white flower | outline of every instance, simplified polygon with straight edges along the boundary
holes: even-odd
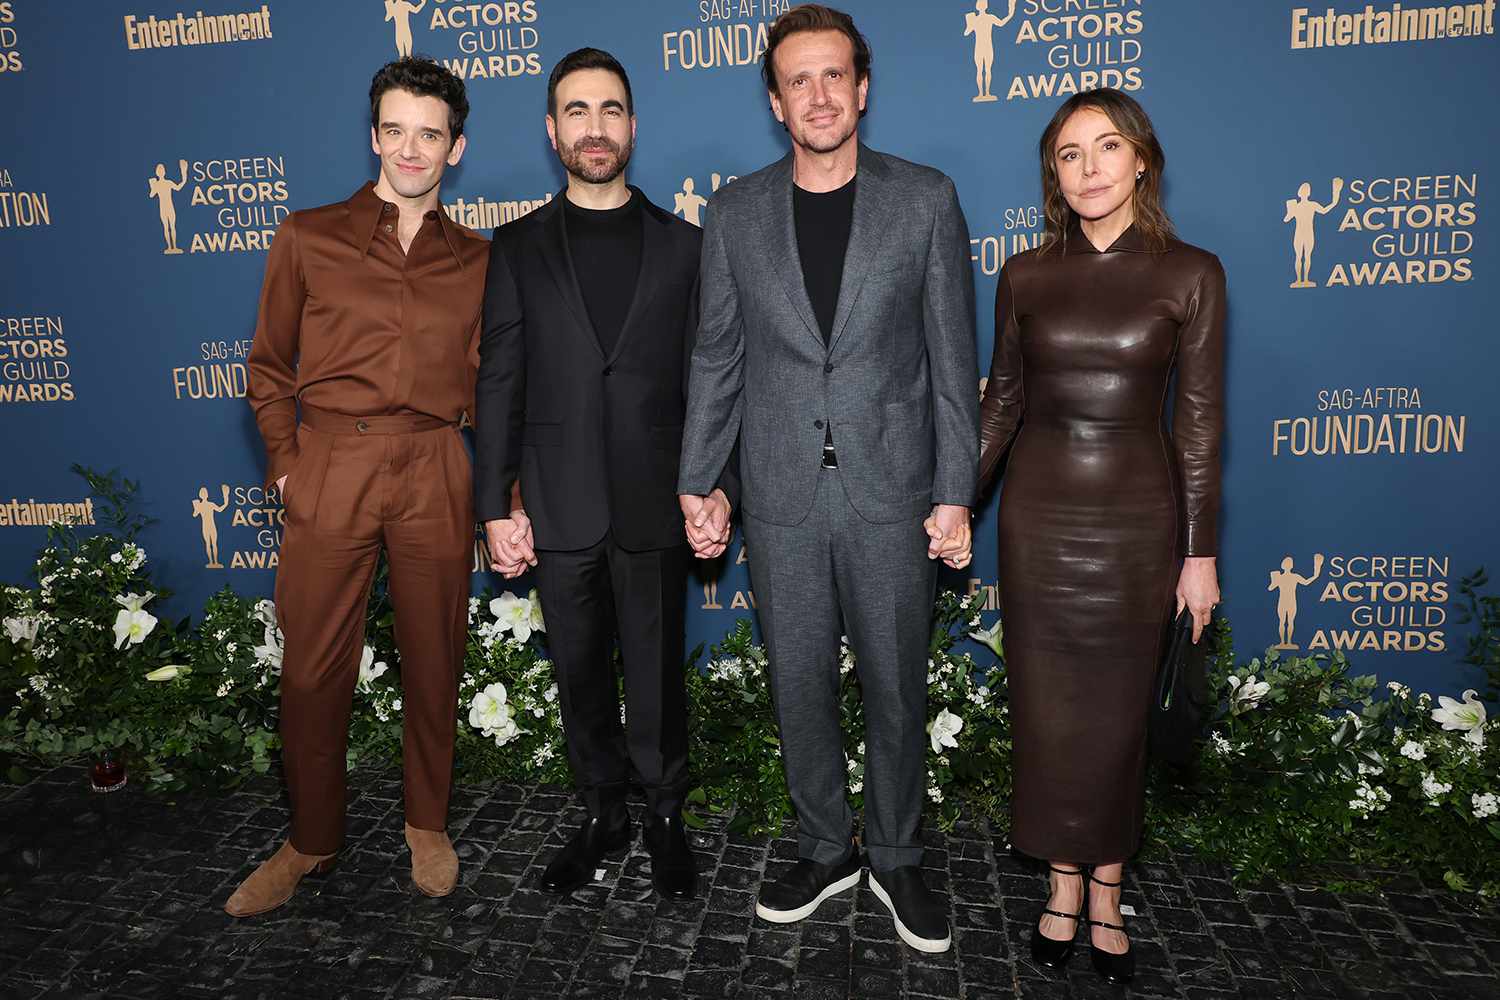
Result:
[[[40,622],[40,618],[25,616],[23,617],[6,617],[3,621],[4,632],[13,644],[31,643],[35,640]]]
[[[284,651],[280,631],[272,624],[266,624],[264,632],[264,644],[254,647],[254,654],[258,663],[275,672],[280,672]]]
[[[533,588],[529,593],[528,598],[531,606],[530,611],[530,624],[533,632],[545,632],[546,628],[541,601],[537,590]]]
[[[110,555],[110,563],[118,564],[122,562],[122,558],[121,553],[117,552]]]
[[[1409,698],[1411,693],[1411,688],[1397,681],[1390,681],[1387,685],[1388,690],[1397,697],[1404,699]]]
[[[1477,819],[1481,819],[1496,815],[1500,810],[1500,797],[1493,793],[1475,793],[1471,798],[1473,815]]]
[[[543,693],[543,700],[548,703],[554,702],[558,696],[558,686],[553,682]]]
[[[525,598],[521,598],[510,592],[506,592],[490,602],[490,610],[497,620],[499,632],[511,631],[516,639],[524,643],[529,640],[534,629],[533,602]],[[539,611],[534,617],[540,618]]]
[[[268,599],[263,599],[256,603],[254,610],[255,617],[260,620],[262,624],[269,628],[276,628],[278,624],[274,602]]]
[[[1425,748],[1415,741],[1408,740],[1401,746],[1399,751],[1400,755],[1415,761],[1425,760],[1426,752]]]
[[[225,648],[227,654],[234,655],[237,651],[237,643],[233,642],[229,642]]]
[[[1430,800],[1435,803],[1440,796],[1452,791],[1452,784],[1438,781],[1432,773],[1425,773],[1421,784],[1423,793]]]
[[[362,652],[357,687],[362,693],[371,693],[373,682],[387,672],[388,668],[384,662],[374,662],[375,652],[371,646],[365,645]]]
[[[1484,727],[1482,726],[1470,730],[1465,734],[1464,739],[1466,743],[1470,744],[1473,749],[1482,749],[1484,745]]]
[[[1230,689],[1231,710],[1234,715],[1246,710],[1254,708],[1269,691],[1269,682],[1257,681],[1252,673],[1242,681],[1237,676],[1231,675],[1227,678]]]
[[[999,619],[988,629],[976,629],[969,632],[969,637],[989,648],[996,657],[1003,657],[1003,622]],[[976,617],[971,624],[977,626],[980,620]]]
[[[122,609],[118,613],[113,626],[116,641],[114,648],[119,649],[128,642],[133,645],[140,644],[151,632],[157,623],[157,618],[143,610],[134,610]]]
[[[125,595],[118,595],[114,598],[115,602],[128,611],[133,612],[139,611],[155,596],[153,592],[148,592],[144,595],[139,595],[132,592]]]
[[[226,679],[218,688],[216,691],[216,696],[220,698],[226,697],[232,689],[233,685],[231,680]]]
[[[1210,737],[1210,745],[1215,752],[1224,755],[1232,753],[1232,747],[1228,740],[1219,732],[1213,732]]]
[[[45,694],[49,686],[49,682],[46,676],[41,674],[32,675],[28,680],[28,683],[32,690],[39,694]]]
[[[1439,697],[1440,708],[1430,711],[1433,721],[1440,723],[1444,730],[1463,731],[1470,734],[1477,730],[1482,732],[1486,721],[1486,711],[1483,703],[1477,700],[1474,688],[1463,691],[1462,702],[1445,695]]]
[[[167,665],[145,674],[146,679],[152,681],[170,681],[190,673],[190,669],[183,665]]]
[[[935,803],[942,803],[944,798],[941,790],[937,785],[928,786],[927,793],[928,797]]]
[[[503,684],[495,683],[489,685],[476,694],[470,705],[469,723],[486,737],[494,737],[497,746],[503,746],[520,733],[513,719],[513,708],[507,702],[507,693]]]
[[[1362,781],[1355,791],[1355,797],[1349,803],[1350,809],[1364,816],[1369,816],[1375,812],[1382,811],[1391,799],[1389,791],[1382,787],[1374,787]]]
[[[963,728],[963,720],[944,707],[933,721],[929,730],[930,741],[933,753],[938,754],[944,746],[952,748],[957,748],[956,734]]]
[[[467,618],[469,623],[472,623],[480,605],[480,598],[471,596],[468,602],[468,611]]]
[[[862,779],[851,782],[849,786],[849,790],[851,794],[862,792],[863,784]]]

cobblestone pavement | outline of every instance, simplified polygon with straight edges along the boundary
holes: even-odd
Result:
[[[410,889],[398,783],[387,774],[356,774],[347,845],[336,871],[274,914],[237,923],[221,912],[229,892],[283,839],[288,812],[275,780],[218,798],[186,797],[174,804],[127,789],[108,797],[88,793],[80,769],[60,769],[20,787],[0,785],[0,997],[11,1000],[41,997],[177,998],[548,998],[964,998],[1146,996],[1195,998],[1262,997],[1476,998],[1500,996],[1500,913],[1472,907],[1412,876],[1388,874],[1381,894],[1352,895],[1273,885],[1239,892],[1220,867],[1184,857],[1130,866],[1124,898],[1141,969],[1129,993],[1102,985],[1080,949],[1063,976],[1032,967],[1025,943],[1043,896],[1042,876],[978,826],[929,836],[925,875],[951,893],[955,948],[944,956],[922,956],[899,943],[886,912],[864,886],[827,904],[802,924],[776,928],[752,917],[756,886],[794,861],[794,840],[730,836],[719,826],[691,835],[705,875],[699,899],[684,904],[656,900],[642,848],[608,866],[604,880],[563,900],[537,889],[542,866],[581,814],[564,788],[462,788],[455,793],[451,826],[461,863],[461,886],[451,897],[432,901]]]

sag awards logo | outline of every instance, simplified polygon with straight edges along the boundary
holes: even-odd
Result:
[[[0,74],[11,72],[18,72],[24,69],[24,62],[18,49],[19,41],[15,24],[14,3],[8,1],[0,3]]]
[[[1441,652],[1447,648],[1444,630],[1447,612],[1442,606],[1449,598],[1449,557],[1410,555],[1362,555],[1350,556],[1314,554],[1309,575],[1298,573],[1293,555],[1283,557],[1279,569],[1271,570],[1267,592],[1276,592],[1277,649],[1295,651],[1304,648],[1298,641],[1299,606],[1316,593],[1316,606],[1308,610],[1318,622],[1305,644],[1309,651]]]
[[[1333,455],[1411,455],[1463,453],[1466,439],[1467,415],[1424,412],[1421,389],[1417,387],[1382,387],[1319,389],[1313,402],[1314,414],[1272,419],[1272,458],[1323,457]]]
[[[701,609],[707,611],[721,611],[726,609],[725,599],[721,592],[719,579],[715,577],[705,582],[702,587],[703,599]],[[753,610],[757,607],[753,591],[747,588],[743,590],[735,589],[728,598],[727,609],[732,610]],[[747,564],[748,558],[746,546],[741,544],[739,552],[733,564],[737,566]]]
[[[268,250],[277,226],[291,213],[286,204],[290,197],[284,156],[265,155],[248,157],[177,162],[177,175],[174,179],[165,163],[157,163],[146,179],[148,199],[155,202],[161,230],[163,255],[257,251]],[[189,210],[186,217],[196,222],[185,250],[182,245],[180,223],[184,206]],[[191,189],[182,207],[179,196],[191,183]]]
[[[709,198],[698,191],[694,177],[685,177],[681,189],[674,193],[674,213],[695,226],[702,226],[702,211],[709,203]],[[714,171],[710,176],[709,195],[717,192],[720,187],[737,179],[737,175],[724,176]]]
[[[488,200],[481,196],[469,201],[461,197],[442,206],[452,221],[474,230],[490,230],[513,221],[542,207],[554,198],[551,192],[533,200],[518,200],[500,201]]]
[[[75,399],[62,316],[37,316],[33,317],[0,317],[0,403],[23,402],[69,402]]]
[[[1294,198],[1286,199],[1283,223],[1291,224],[1294,273],[1289,287],[1297,289],[1470,281],[1472,276],[1473,227],[1478,219],[1477,173],[1353,179],[1331,178],[1327,201],[1316,200],[1322,189],[1303,181]],[[1342,206],[1333,234],[1337,249],[1346,259],[1337,259],[1320,282],[1315,276],[1314,259],[1320,226],[1326,236],[1328,223],[1318,221]]]
[[[258,485],[234,486],[221,483],[217,499],[208,486],[201,486],[191,503],[192,517],[197,521],[207,570],[274,569],[279,563],[279,548],[285,516],[280,497],[274,488],[268,490]],[[221,516],[229,512],[227,528],[240,529],[233,534],[237,547],[230,551],[227,567],[221,552]]]
[[[248,388],[248,374],[246,363],[252,343],[248,338],[232,341],[223,340],[200,342],[197,346],[197,357],[193,363],[174,367],[169,371],[175,399],[203,400],[238,399],[246,397]]]
[[[1419,6],[1400,3],[1385,4],[1379,9],[1367,3],[1352,12],[1337,12],[1331,5],[1322,13],[1313,14],[1308,7],[1296,7],[1291,12],[1291,46],[1293,50],[1424,41],[1495,35],[1494,19],[1496,0],[1484,0],[1484,2]]]
[[[995,5],[1004,4],[1006,12],[1002,17],[991,10],[991,0],[975,0],[973,10],[965,14],[963,38],[972,40],[976,92],[971,99],[975,104],[999,101],[993,87],[997,32],[1002,43],[1010,37],[1019,66],[1002,66],[1002,73],[1011,72],[1011,82],[1005,88],[1005,100],[1057,97],[1106,86],[1133,92],[1143,86],[1141,67],[1142,47],[1139,37],[1146,28],[1141,0],[995,0]]]
[[[772,21],[791,7],[791,0],[697,0],[693,4],[698,25],[662,32],[663,71],[719,69],[757,64],[768,45],[768,29]]]
[[[49,201],[46,192],[16,190],[14,181],[8,169],[0,167],[0,228],[50,226],[51,222]]]
[[[1004,210],[1002,220],[1003,229],[1000,233],[984,234],[970,238],[971,261],[977,264],[982,274],[989,277],[997,276],[1006,260],[1013,255],[1041,245],[1044,237],[1042,209],[1035,205],[1019,205]]]
[[[425,21],[427,33],[420,47],[441,46],[454,54],[439,57],[439,61],[457,76],[464,80],[497,79],[541,75],[543,69],[539,53],[540,37],[538,27],[540,0],[513,0],[482,2],[459,0],[383,0],[384,20],[392,25],[397,56],[412,56],[415,42],[413,19],[419,27]]]

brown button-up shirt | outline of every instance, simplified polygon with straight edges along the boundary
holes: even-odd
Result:
[[[281,224],[270,248],[252,348],[248,360],[248,394],[268,455],[267,484],[275,483],[298,457],[296,399],[318,408],[358,416],[417,413],[457,422],[473,405],[489,241],[452,221],[440,210],[429,212],[408,251],[403,252],[397,234],[398,208],[377,196],[369,182],[347,201],[295,212]]]

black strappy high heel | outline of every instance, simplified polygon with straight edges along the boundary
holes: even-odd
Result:
[[[1064,913],[1043,905],[1041,913],[1073,921],[1073,932],[1067,940],[1058,940],[1047,937],[1041,933],[1039,924],[1033,928],[1031,943],[1031,953],[1034,961],[1039,965],[1049,969],[1060,969],[1070,956],[1079,923],[1083,921],[1087,900],[1086,885],[1078,914]],[[1051,872],[1082,877],[1087,873],[1083,865],[1073,870],[1062,869],[1048,863],[1048,867]]]
[[[1115,954],[1102,950],[1093,944],[1091,928],[1095,926],[1125,932],[1125,926],[1097,920],[1088,919],[1084,922],[1090,927],[1089,944],[1091,960],[1096,972],[1107,982],[1114,985],[1124,985],[1132,980],[1135,969],[1135,958],[1133,949],[1120,954]],[[1090,871],[1089,880],[1102,886],[1116,888],[1121,886],[1122,882],[1107,882],[1099,879]],[[1084,904],[1087,906],[1087,893]]]

